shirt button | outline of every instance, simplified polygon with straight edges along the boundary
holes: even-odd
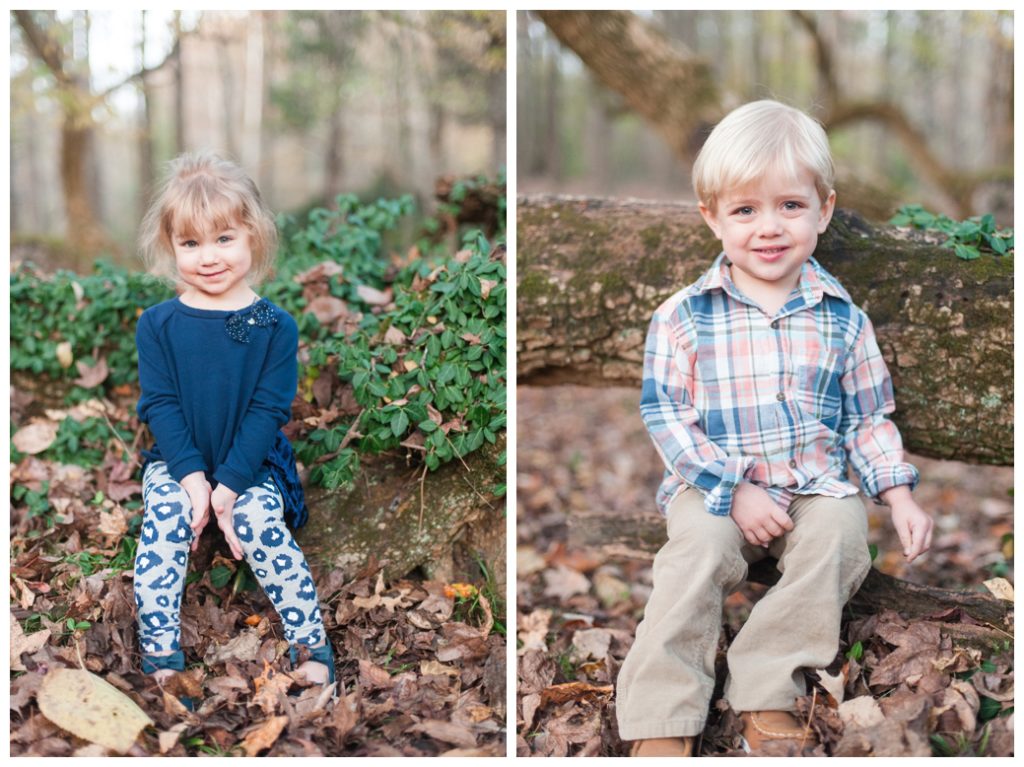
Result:
[[[776,330],[779,326],[779,320],[773,320],[771,323],[771,327]]]
[[[796,468],[797,467],[797,463],[796,461],[791,459],[789,462],[789,466],[792,468]]]
[[[776,396],[777,400],[781,402],[786,400],[786,396],[784,392],[779,392]]]

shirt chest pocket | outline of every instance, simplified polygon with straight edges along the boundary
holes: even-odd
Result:
[[[793,385],[795,397],[801,411],[835,429],[842,404],[842,389],[840,381],[846,356],[835,349],[826,348],[821,350],[817,360],[802,360],[795,370]]]

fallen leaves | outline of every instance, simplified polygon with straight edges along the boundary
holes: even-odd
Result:
[[[617,735],[613,686],[650,592],[650,561],[607,558],[598,552],[570,547],[569,531],[593,508],[622,514],[624,526],[637,508],[649,508],[663,469],[636,414],[636,393],[571,388],[542,390],[526,388],[519,391],[517,547],[518,585],[517,646],[518,664],[517,755],[522,756],[619,756],[627,750]],[[866,618],[844,621],[841,650],[830,666],[807,674],[811,693],[797,703],[822,741],[815,756],[1010,756],[1013,752],[1013,676],[1012,625],[1006,627],[1006,644],[973,644],[970,620],[956,610],[911,621],[886,610]],[[898,576],[951,588],[983,583],[996,596],[1012,594],[1012,505],[1004,499],[1013,477],[1007,470],[922,462],[923,481],[914,496],[935,514],[939,525],[933,550],[909,572],[899,556],[890,566],[883,542],[878,562]],[[715,697],[701,741],[701,756],[740,756],[738,719],[721,697]],[[726,606],[727,627],[719,651],[718,683],[724,681],[727,644],[765,588],[749,585],[732,595]],[[886,541],[888,520],[872,516],[872,542]]]
[[[35,420],[20,428],[11,438],[11,442],[18,451],[30,455],[36,455],[48,449],[56,439],[59,428],[59,424],[51,420]]]
[[[107,748],[119,754],[124,754],[131,748],[142,729],[154,723],[131,699],[102,679],[84,670],[59,668],[49,671],[36,697],[41,713],[53,723],[79,737]]]

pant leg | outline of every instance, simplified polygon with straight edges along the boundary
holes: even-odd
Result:
[[[247,561],[281,618],[286,638],[290,645],[303,644],[314,647],[326,639],[315,586],[307,562],[284,521],[282,499],[271,479],[262,485],[250,488],[236,500],[233,510],[233,525]]]
[[[144,516],[134,566],[134,592],[136,605],[140,647],[143,653],[160,653],[180,649],[180,610],[190,547],[194,535],[190,527],[192,509],[189,497],[181,485],[172,479],[164,462],[154,462],[147,466],[143,480]]]
[[[744,580],[747,571],[742,534],[730,517],[708,514],[701,492],[688,488],[678,495],[668,510],[668,541],[655,556],[653,568],[653,589],[635,639],[618,675],[616,706],[620,735],[625,740],[698,735],[703,729],[715,683],[714,666],[725,596]]]
[[[778,559],[781,578],[757,603],[728,651],[729,676],[724,695],[735,711],[792,710],[795,698],[807,693],[802,668],[823,668],[833,661],[838,650],[842,609],[866,576],[871,564],[868,550],[866,510],[859,495],[839,499],[823,496],[797,496],[789,510],[795,529],[774,541],[768,551]]]

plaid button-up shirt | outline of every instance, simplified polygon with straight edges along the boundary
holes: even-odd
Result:
[[[708,512],[729,515],[735,486],[744,480],[764,487],[784,510],[796,495],[811,494],[844,497],[859,492],[847,479],[847,461],[855,468],[865,493],[876,500],[888,487],[917,484],[918,470],[903,461],[902,438],[887,415],[894,411],[892,384],[867,315],[853,304],[844,287],[812,258],[802,268],[799,284],[773,318],[740,292],[730,278],[730,265],[723,253],[699,280],[669,298],[654,313],[646,343],[640,414],[667,468],[656,499],[663,514],[682,487],[691,486],[703,491]]]

